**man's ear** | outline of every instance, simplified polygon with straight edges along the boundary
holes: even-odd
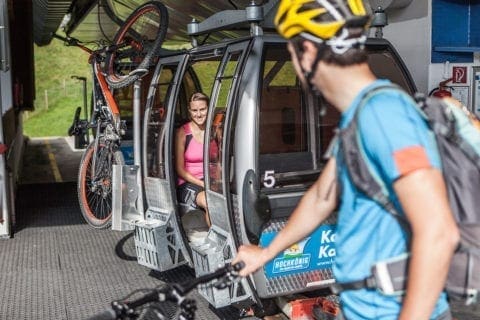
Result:
[[[306,40],[301,43],[303,53],[301,58],[300,61],[304,70],[309,72],[312,71],[311,68],[316,58],[317,54],[317,50],[318,50],[316,46],[313,42]]]

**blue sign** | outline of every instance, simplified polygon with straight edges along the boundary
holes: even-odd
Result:
[[[120,144],[120,149],[123,155],[124,159],[126,165],[133,165],[134,163],[134,153],[133,142],[131,141],[122,141],[121,146]]]
[[[289,275],[309,271],[321,269],[331,269],[335,253],[335,225],[325,224],[316,229],[310,236],[299,242],[291,246],[266,264],[264,268],[265,274],[267,278]],[[260,240],[260,244],[263,248],[269,245],[277,234],[277,232],[270,232],[266,233],[262,233]]]

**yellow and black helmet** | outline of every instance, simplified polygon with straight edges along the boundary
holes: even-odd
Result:
[[[368,28],[369,16],[363,4],[362,0],[281,0],[279,4],[278,10],[274,21],[278,31],[284,38],[290,39],[296,36],[302,36],[318,42],[326,42],[331,39],[337,37],[342,29],[355,28],[364,31]]]

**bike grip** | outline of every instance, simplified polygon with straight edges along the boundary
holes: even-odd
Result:
[[[117,319],[117,316],[115,311],[111,308],[108,309],[103,311],[87,319],[88,320],[113,320]]]
[[[240,261],[238,262],[233,265],[232,266],[233,270],[238,272],[238,271],[242,270],[245,266],[245,263],[242,261]]]

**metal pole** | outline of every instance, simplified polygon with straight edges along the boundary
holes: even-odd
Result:
[[[74,79],[81,81],[82,81],[83,89],[83,99],[84,115],[86,120],[88,120],[87,100],[87,81],[86,77],[82,77],[73,75],[71,78]]]
[[[86,78],[82,78],[83,84],[83,97],[84,115],[86,120],[88,120],[87,100],[87,87]]]
[[[74,76],[71,76],[72,79],[76,79],[80,81],[82,81],[83,97],[83,102],[84,116],[86,121],[90,120],[88,119],[87,100],[87,81],[86,77],[82,77],[73,75]],[[85,137],[85,142],[87,146],[89,143],[89,132],[88,128],[86,128]]]
[[[141,95],[141,81],[140,79],[134,82],[133,103],[133,136],[134,158],[134,165],[138,166],[137,175],[138,198],[137,199],[137,211],[144,214],[143,197],[143,190],[141,160]]]
[[[89,121],[88,115],[87,100],[87,83],[86,78],[82,78],[83,84],[83,98],[84,112],[85,120],[88,121]],[[89,130],[87,126],[86,133],[86,144],[88,147],[89,143]]]

